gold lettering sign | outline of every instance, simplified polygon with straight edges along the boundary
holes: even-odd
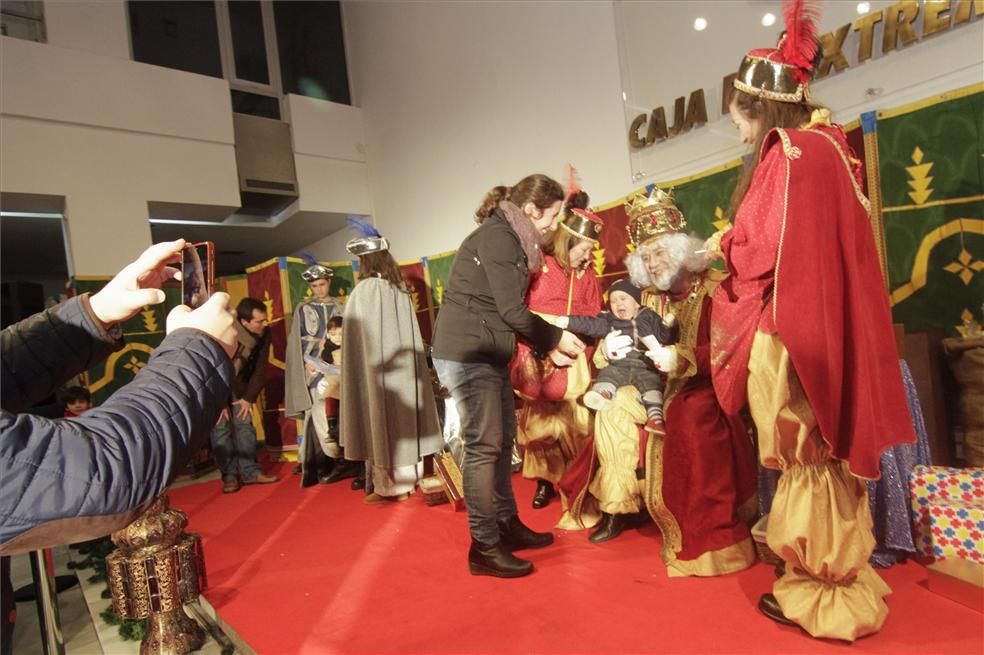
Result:
[[[882,21],[882,14],[880,11],[871,13],[855,20],[852,24],[853,29],[860,32],[859,39],[858,63],[861,63],[871,58],[872,52],[874,28],[876,24]]]
[[[898,39],[900,36],[904,45],[908,45],[918,40],[913,25],[919,13],[919,5],[917,0],[903,0],[885,9],[885,20],[882,50],[883,54],[896,49]]]
[[[883,23],[882,55],[896,50],[900,40],[903,47],[917,42],[922,38],[945,31],[984,15],[984,0],[923,0],[922,34],[917,36],[916,25],[920,10],[920,2],[916,0],[901,0],[881,11],[872,12],[821,36],[820,40],[823,48],[823,57],[816,72],[817,79],[845,70],[851,66],[843,50],[847,37],[852,30],[859,33],[857,64],[872,59],[875,27],[879,23]],[[704,90],[698,89],[691,93],[688,99],[681,97],[675,99],[673,125],[668,125],[663,107],[654,108],[649,116],[640,113],[632,122],[629,129],[629,141],[632,148],[642,148],[687,132],[708,122]],[[721,105],[721,115],[727,115],[736,72],[723,77]],[[639,134],[645,125],[645,136]]]
[[[831,66],[835,67],[839,71],[844,70],[850,66],[842,51],[844,42],[851,28],[851,24],[846,24],[841,27],[834,33],[828,33],[821,36],[820,39],[823,49],[823,58],[816,73],[816,78],[819,79],[824,77],[829,74]]]
[[[951,8],[951,4],[950,0],[926,0],[924,7],[924,18],[922,34],[923,38],[934,33],[949,29],[950,17],[948,14]]]

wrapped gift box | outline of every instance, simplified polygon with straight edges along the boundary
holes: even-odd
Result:
[[[959,558],[984,563],[984,469],[976,468],[962,469],[919,465],[915,467],[910,477],[910,492],[915,545],[921,554],[932,559]]]

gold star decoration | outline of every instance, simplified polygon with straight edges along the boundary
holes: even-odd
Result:
[[[945,270],[956,275],[962,280],[965,285],[969,285],[975,274],[984,269],[984,261],[978,260],[974,260],[973,256],[965,249],[962,249],[956,260],[944,267]]]
[[[145,365],[145,363],[132,354],[127,364],[124,365],[124,368],[131,370],[135,376]]]

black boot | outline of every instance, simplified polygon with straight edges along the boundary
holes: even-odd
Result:
[[[352,490],[363,490],[366,485],[365,471],[362,471],[353,479],[350,486]]]
[[[543,480],[538,480],[538,484],[537,491],[532,502],[532,507],[535,509],[540,509],[546,507],[555,495],[555,491],[553,486],[549,481]]]
[[[625,529],[629,520],[630,515],[622,514],[612,514],[604,513],[602,520],[595,531],[589,536],[589,540],[595,543],[601,543],[615,538],[621,534]]]
[[[533,531],[522,523],[517,515],[513,515],[510,519],[498,523],[501,544],[510,551],[523,549],[540,548],[553,544],[554,538],[552,533],[541,533]]]
[[[512,578],[526,576],[534,570],[532,562],[515,557],[501,542],[492,545],[488,545],[473,539],[468,555],[469,569],[472,575],[484,575],[503,578]]]
[[[769,618],[778,623],[791,626],[799,625],[786,617],[783,612],[777,600],[773,594],[768,593],[761,596],[758,605],[758,609]]]
[[[318,480],[323,484],[330,484],[338,482],[344,479],[353,478],[357,477],[364,468],[364,463],[345,460],[336,460],[332,471]]]

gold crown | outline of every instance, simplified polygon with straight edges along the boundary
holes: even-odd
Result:
[[[629,238],[633,245],[638,246],[651,239],[668,233],[681,232],[685,230],[687,226],[686,219],[674,203],[672,189],[668,192],[654,186],[652,192],[647,195],[641,192],[632,197],[630,201],[625,204],[625,210],[629,218],[627,229]]]

